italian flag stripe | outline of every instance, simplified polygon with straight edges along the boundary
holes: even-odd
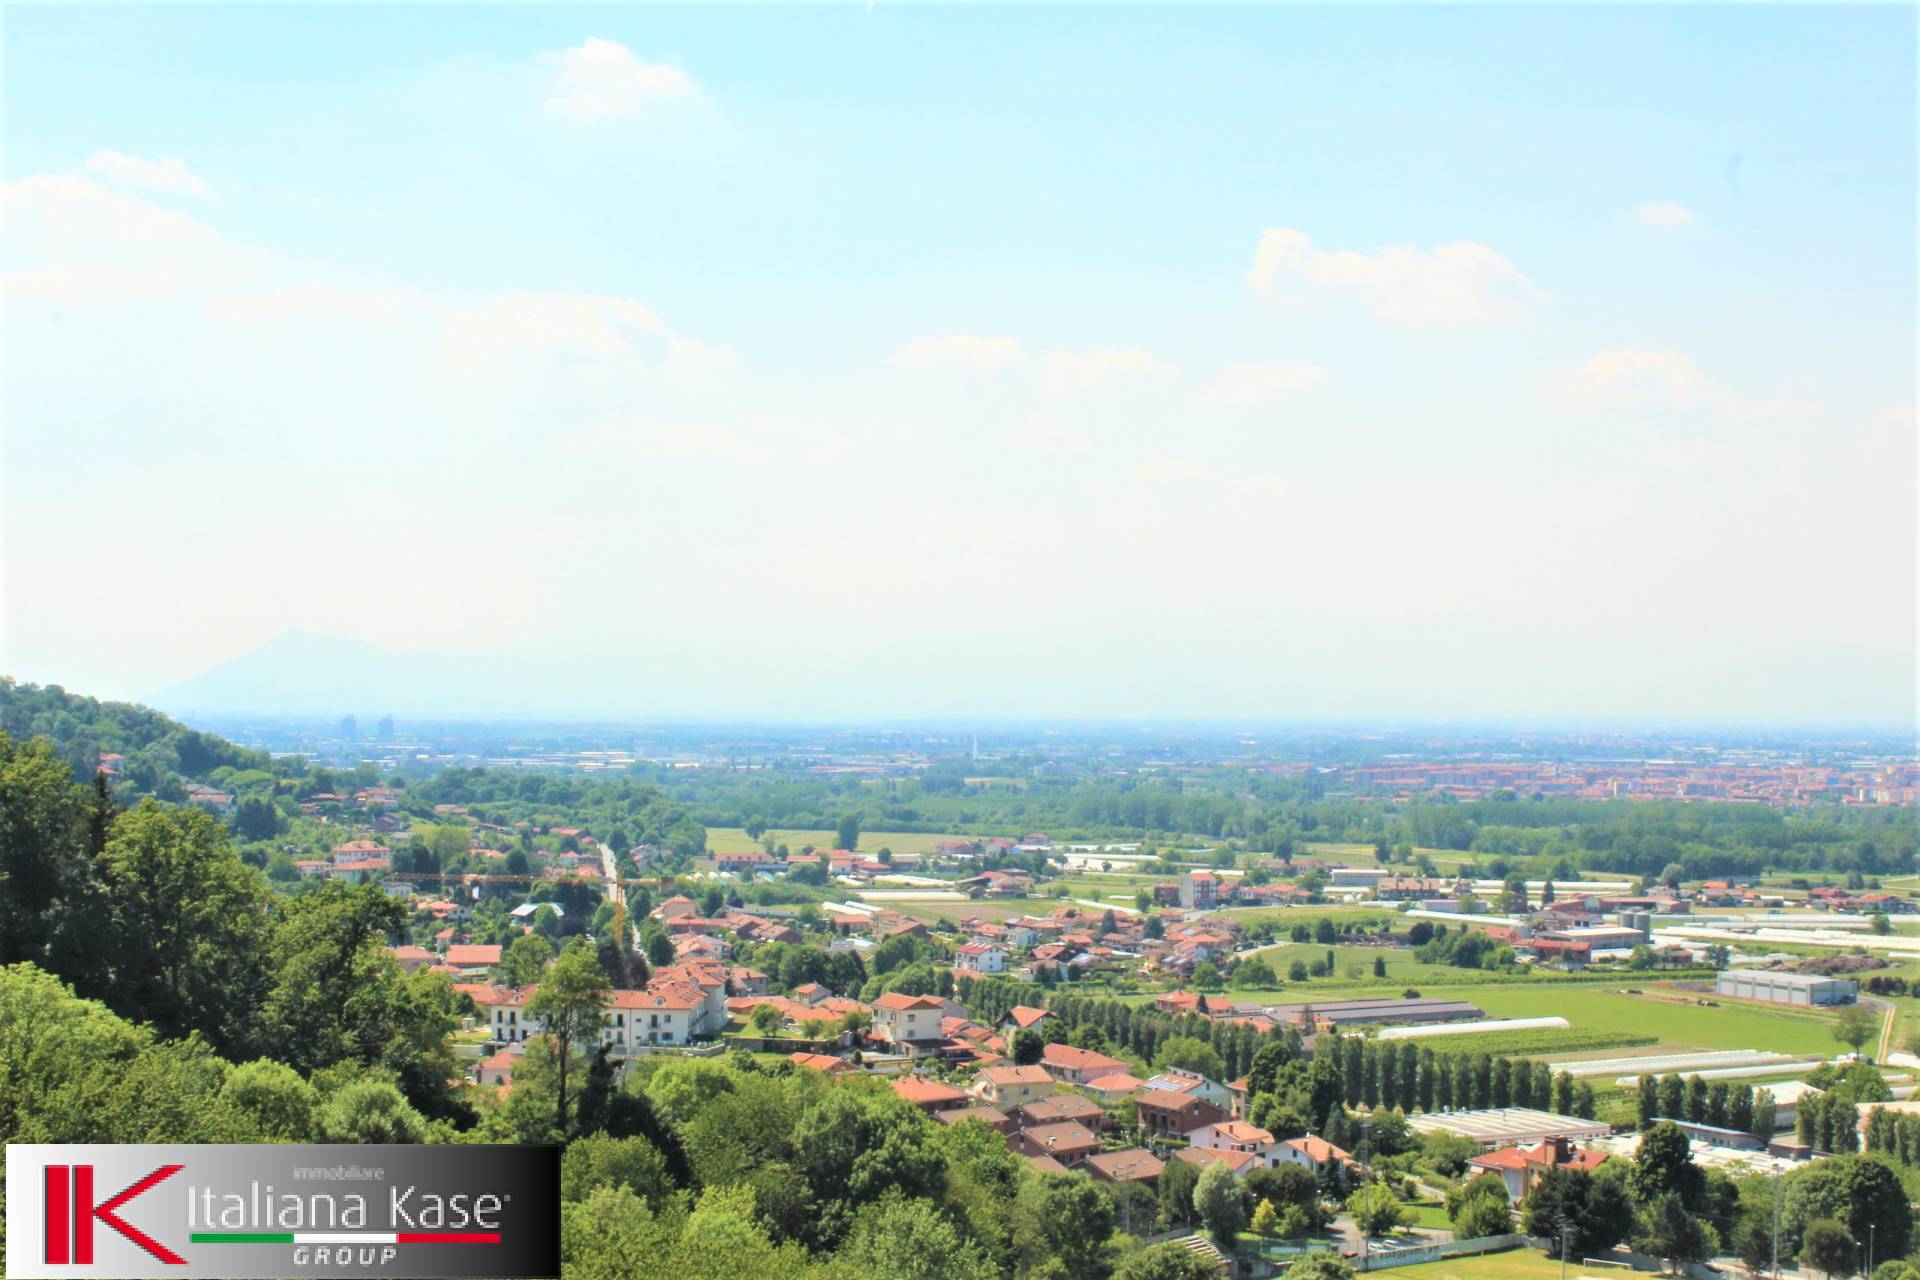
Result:
[[[450,1244],[500,1244],[500,1233],[437,1233],[425,1232],[315,1233],[311,1232],[271,1233],[191,1233],[190,1242],[198,1244]]]

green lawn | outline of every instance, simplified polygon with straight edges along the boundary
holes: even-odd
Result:
[[[1380,1273],[1398,1280],[1560,1280],[1561,1262],[1536,1251],[1524,1248],[1495,1253],[1469,1256],[1389,1269]],[[1582,1268],[1576,1263],[1567,1267],[1568,1280],[1585,1280],[1589,1277],[1611,1277],[1621,1274],[1610,1268]]]

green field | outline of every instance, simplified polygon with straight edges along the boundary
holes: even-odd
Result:
[[[1841,1048],[1831,1037],[1832,1015],[1801,1010],[1776,1009],[1724,1001],[1708,1007],[1695,1003],[1697,996],[1647,984],[1634,988],[1645,994],[1633,995],[1623,986],[1538,983],[1460,988],[1456,991],[1422,988],[1423,994],[1471,1000],[1494,1018],[1565,1017],[1575,1028],[1631,1036],[1657,1035],[1662,1050],[1710,1050],[1751,1048],[1793,1054],[1832,1054]]]
[[[1530,1249],[1517,1249],[1501,1252],[1393,1268],[1380,1273],[1400,1280],[1559,1280],[1562,1273],[1560,1261]],[[1582,1268],[1576,1263],[1565,1270],[1569,1280],[1610,1280],[1621,1273],[1612,1269]]]

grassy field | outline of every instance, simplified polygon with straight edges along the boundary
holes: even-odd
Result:
[[[897,853],[932,853],[941,841],[955,837],[942,834],[872,832],[862,831],[859,842],[860,853],[871,854],[886,846]],[[771,829],[766,833],[776,845],[784,843],[796,854],[803,846],[810,845],[819,850],[836,847],[837,833],[831,830],[793,830]],[[707,846],[710,853],[748,852],[761,847],[760,842],[749,838],[742,828],[708,827]]]
[[[1457,998],[1471,1000],[1496,1018],[1563,1016],[1576,1028],[1622,1034],[1658,1036],[1661,1049],[1681,1050],[1758,1049],[1793,1054],[1833,1054],[1841,1048],[1831,1036],[1832,1015],[1727,1002],[1705,1007],[1696,1003],[1697,996],[1648,985],[1636,988],[1644,994],[1630,994],[1628,989],[1597,985],[1534,983],[1461,988]],[[1422,988],[1424,995],[1443,995],[1443,990]]]
[[[1382,1273],[1398,1280],[1559,1280],[1562,1268],[1559,1261],[1531,1249],[1517,1249],[1507,1251],[1393,1268]],[[1581,1268],[1576,1264],[1567,1268],[1568,1280],[1597,1280],[1601,1277],[1611,1278],[1620,1274],[1610,1269]]]

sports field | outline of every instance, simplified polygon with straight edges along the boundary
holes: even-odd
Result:
[[[1379,1273],[1397,1280],[1559,1280],[1562,1273],[1560,1262],[1532,1249],[1516,1249],[1497,1253],[1472,1256],[1394,1268]],[[1610,1269],[1582,1268],[1576,1263],[1566,1269],[1568,1280],[1611,1280],[1620,1273]]]

